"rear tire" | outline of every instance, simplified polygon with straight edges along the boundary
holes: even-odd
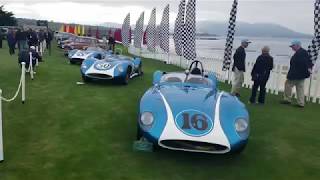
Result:
[[[142,76],[143,74],[142,68],[142,64],[140,64],[138,70],[137,71],[139,72],[137,72],[139,76]]]
[[[76,62],[72,60],[70,60],[70,64],[76,64]]]

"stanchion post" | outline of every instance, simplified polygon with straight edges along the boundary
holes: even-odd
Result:
[[[3,129],[2,124],[3,126],[2,119],[2,91],[0,88],[0,161],[1,163],[4,159],[4,155],[3,144]]]
[[[26,103],[25,102],[25,75],[26,71],[25,66],[26,63],[24,62],[20,63],[22,64],[22,68],[21,81],[21,86],[22,94],[21,92],[22,96],[22,104]]]
[[[30,74],[32,81],[34,78],[33,66],[32,61],[32,52],[29,52],[29,62]]]

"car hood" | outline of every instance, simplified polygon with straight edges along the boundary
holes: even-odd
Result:
[[[216,102],[216,90],[210,89],[211,88],[195,87],[186,86],[180,85],[182,86],[176,86],[174,85],[170,86],[166,85],[165,87],[160,88],[160,92],[164,97],[167,101],[172,110],[173,114],[176,115],[182,111],[190,109],[192,109],[203,112],[207,114],[212,117],[214,114],[214,109]]]

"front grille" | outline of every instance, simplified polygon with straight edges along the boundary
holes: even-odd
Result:
[[[107,75],[103,74],[97,74],[93,73],[91,74],[87,74],[88,77],[102,79],[112,79],[112,76]]]
[[[228,150],[228,147],[222,145],[209,143],[203,142],[192,141],[184,140],[162,140],[164,141],[160,141],[160,145],[162,145],[169,148],[172,148],[180,150],[205,152],[211,153],[220,152],[224,152]]]

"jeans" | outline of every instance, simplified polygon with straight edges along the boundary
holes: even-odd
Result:
[[[15,45],[9,45],[9,54],[11,55],[15,54]]]

